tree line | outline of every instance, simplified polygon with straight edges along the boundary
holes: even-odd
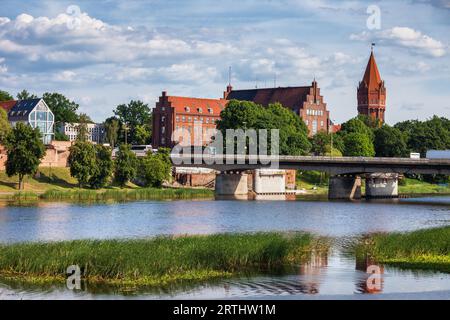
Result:
[[[99,141],[102,143],[109,143],[113,148],[120,143],[133,144],[151,144],[151,137],[152,133],[151,118],[152,118],[151,109],[147,104],[139,100],[132,100],[127,104],[121,104],[116,107],[113,112],[113,116],[108,118],[103,122],[105,130],[104,141]],[[78,112],[79,108],[79,104],[69,99],[62,94],[45,92],[42,97],[55,116],[55,128],[58,128],[64,123],[78,123],[78,132],[83,137],[87,136],[87,125],[94,122],[87,114]],[[35,94],[30,94],[27,90],[23,90],[16,95],[17,100],[33,99],[38,98]],[[69,139],[65,134],[56,129],[54,139],[57,141],[68,141]],[[14,100],[13,96],[7,92],[0,90],[0,101]]]

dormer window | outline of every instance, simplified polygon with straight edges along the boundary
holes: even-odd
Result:
[[[198,113],[202,113],[202,108],[197,108]]]
[[[186,106],[185,108],[185,112],[190,112],[190,107]]]

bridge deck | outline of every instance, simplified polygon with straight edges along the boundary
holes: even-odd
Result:
[[[194,155],[192,156],[172,156],[172,161],[175,167],[204,167],[214,169],[220,171],[243,170],[249,170],[267,167],[271,167],[285,169],[314,170],[328,172],[332,174],[345,174],[368,173],[380,172],[407,173],[436,174],[450,174],[450,159],[420,159],[402,158],[336,157],[300,156],[281,156],[277,157],[265,156],[253,156],[223,155],[209,156]]]

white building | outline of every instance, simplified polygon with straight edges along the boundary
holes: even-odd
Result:
[[[103,124],[87,123],[86,125],[88,133],[88,141],[96,143],[103,143],[105,139],[105,129]],[[80,123],[64,123],[59,126],[58,131],[64,134],[68,137],[70,141],[74,141],[78,138]]]

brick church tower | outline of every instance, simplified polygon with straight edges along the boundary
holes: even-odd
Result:
[[[372,50],[365,72],[363,79],[359,84],[357,91],[358,109],[358,114],[362,115],[366,115],[378,120],[382,123],[385,121],[386,97],[386,90],[384,82],[381,78],[375,59],[372,45]]]

